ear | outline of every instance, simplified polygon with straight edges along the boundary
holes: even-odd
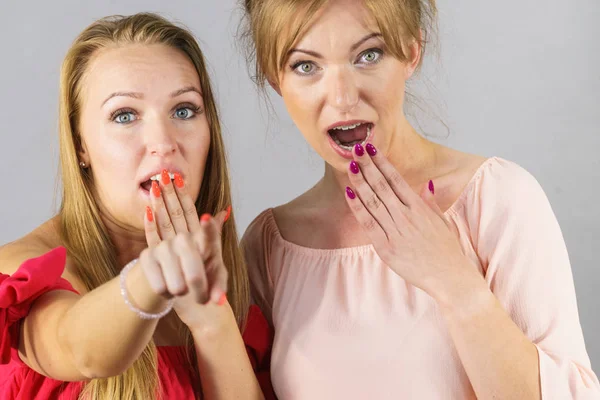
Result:
[[[81,141],[79,146],[78,153],[79,162],[83,162],[87,165],[90,165],[90,159],[89,154],[87,150],[87,147],[82,137],[80,140]]]
[[[420,31],[421,34],[419,38],[412,39],[408,47],[408,52],[409,56],[407,61],[406,74],[405,79],[407,80],[412,77],[414,73],[419,65],[421,58],[422,53],[422,49],[421,40],[422,32]]]
[[[269,79],[268,82],[269,84],[276,93],[280,96],[282,96],[281,93],[281,91],[278,84]]]

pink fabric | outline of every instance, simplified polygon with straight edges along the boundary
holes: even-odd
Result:
[[[34,371],[21,361],[18,354],[19,329],[21,320],[26,317],[33,302],[41,295],[52,290],[69,290],[77,293],[67,280],[61,279],[66,259],[66,249],[59,247],[37,258],[26,260],[13,275],[0,275],[0,400],[34,400],[39,399],[76,400],[82,389],[84,382],[62,382],[44,376]],[[161,346],[157,348],[158,354],[158,373],[163,399],[194,399],[192,368],[188,362],[185,347]],[[252,306],[249,311],[248,321],[244,333],[244,340],[252,364],[263,389],[267,395],[267,399],[273,398],[269,372],[269,355],[272,335],[271,330],[258,307]]]
[[[250,225],[244,239],[254,298],[275,328],[271,365],[271,376],[277,397],[284,399],[399,399],[475,399],[475,395],[452,342],[437,304],[424,292],[408,284],[384,265],[371,245],[333,250],[307,248],[287,241],[279,233],[271,210],[266,210]],[[590,365],[579,320],[570,263],[561,231],[546,196],[536,180],[517,164],[498,158],[489,158],[477,171],[459,198],[446,214],[457,226],[463,250],[472,260],[510,316],[539,350],[542,399],[600,399],[600,384]]]

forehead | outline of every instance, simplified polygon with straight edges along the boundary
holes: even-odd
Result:
[[[334,0],[327,2],[317,11],[306,26],[302,30],[295,42],[293,46],[308,46],[327,43],[333,47],[342,46],[347,42],[355,42],[357,38],[360,38],[370,33],[379,31],[377,22],[371,11],[367,8],[362,0]]]
[[[165,45],[127,45],[104,49],[94,56],[85,74],[83,85],[85,96],[89,101],[100,101],[113,92],[124,91],[138,92],[150,97],[155,96],[161,96],[187,86],[194,86],[200,88],[200,82],[198,74],[190,59],[181,51]]]

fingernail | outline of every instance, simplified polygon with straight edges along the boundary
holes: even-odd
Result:
[[[231,205],[227,207],[226,212],[227,210],[224,220],[224,222],[227,222],[231,215],[232,208]]]
[[[429,190],[432,194],[436,194],[435,193],[434,185],[432,180],[429,180],[429,184],[428,186]]]
[[[355,193],[353,191],[350,187],[346,187],[346,192],[347,196],[351,199],[355,199],[356,197]]]
[[[360,157],[364,155],[364,150],[363,146],[359,143],[357,144],[356,144],[354,148],[355,152],[356,155]]]
[[[360,171],[358,164],[354,161],[353,160],[350,164],[350,171],[354,174],[358,174]]]
[[[153,222],[154,218],[153,217],[152,209],[148,206],[146,206],[146,216],[149,222]]]
[[[210,214],[206,213],[202,215],[200,219],[202,221],[206,221],[210,220],[211,216]]]
[[[152,181],[152,192],[155,197],[158,198],[161,196],[161,190],[157,181]]]
[[[179,188],[183,188],[184,184],[184,181],[182,177],[179,173],[175,173],[174,176],[174,181],[175,185]]]
[[[165,169],[163,169],[161,173],[161,179],[164,186],[168,185],[171,181],[168,171]]]
[[[375,156],[377,153],[377,149],[370,143],[369,142],[366,146],[366,150],[369,155],[371,156]]]
[[[218,301],[217,305],[221,306],[225,304],[227,300],[227,297],[225,293],[223,293]]]

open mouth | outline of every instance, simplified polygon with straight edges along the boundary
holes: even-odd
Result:
[[[342,149],[350,152],[356,144],[363,144],[368,141],[371,135],[373,124],[365,122],[363,123],[359,123],[343,126],[339,126],[329,130],[328,133],[332,140]]]
[[[141,183],[140,186],[145,192],[149,192],[151,190],[152,182],[153,181],[157,181],[157,182],[161,180],[161,175],[160,173],[151,177],[147,180]],[[174,181],[174,175],[173,173],[169,173],[170,179]]]

